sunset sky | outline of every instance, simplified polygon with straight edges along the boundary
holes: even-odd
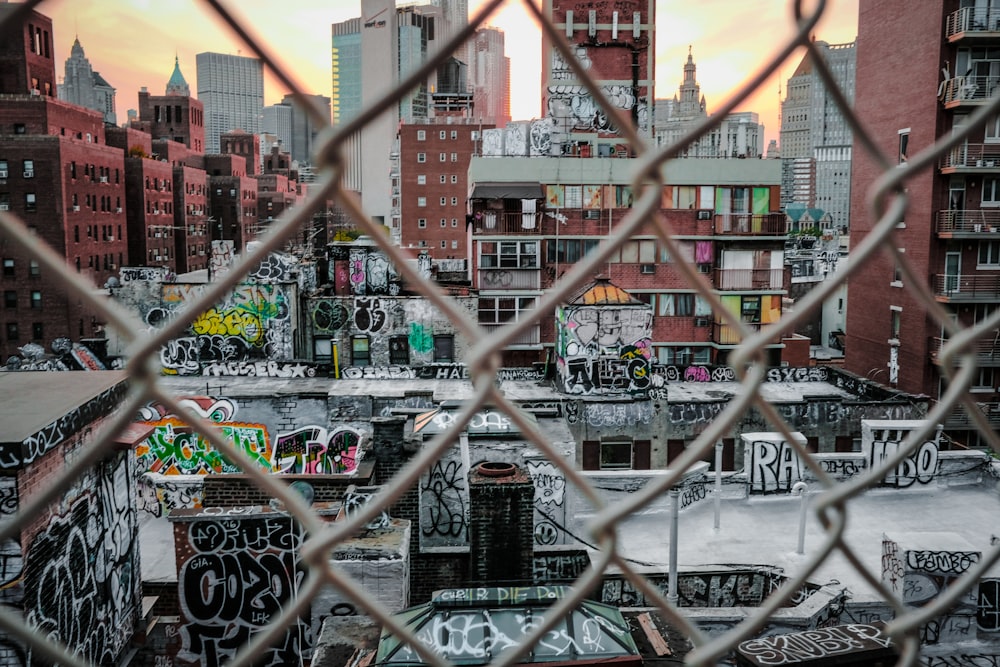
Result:
[[[91,65],[117,90],[117,114],[122,123],[128,109],[137,107],[138,88],[146,85],[152,94],[162,94],[173,67],[174,55],[179,56],[182,71],[196,95],[195,54],[206,51],[251,55],[216,20],[208,4],[195,0],[50,0],[42,4],[39,11],[53,18],[57,73],[61,80],[74,36],[78,36]],[[791,0],[659,0],[657,7],[657,98],[670,98],[677,92],[690,45],[697,65],[697,78],[711,114],[749,76],[788,40],[794,29]],[[234,5],[310,93],[330,96],[330,24],[360,15],[360,0],[291,0],[282,4],[269,0],[242,0]],[[504,30],[512,68],[512,115],[518,120],[540,117],[540,33],[519,0],[509,0],[487,23]],[[778,75],[738,109],[759,112],[768,139],[777,138],[779,126],[779,80],[782,90],[801,58],[800,52],[784,63]],[[826,13],[816,32],[816,38],[832,43],[851,42],[856,36],[858,0],[828,0]],[[278,102],[285,92],[272,78],[265,83],[266,104]],[[470,0],[470,14],[480,6],[482,0]]]

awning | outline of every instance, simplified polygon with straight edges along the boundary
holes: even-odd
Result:
[[[541,199],[545,197],[541,183],[535,182],[511,182],[509,183],[497,183],[475,184],[470,199]]]

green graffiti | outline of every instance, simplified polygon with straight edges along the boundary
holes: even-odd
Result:
[[[410,348],[419,353],[427,353],[433,350],[433,335],[421,324],[411,322],[408,340]]]
[[[173,420],[158,425],[151,435],[135,449],[142,469],[163,474],[196,475],[215,473],[242,473],[242,469],[214,448],[210,441]],[[261,424],[228,424],[221,427],[224,437],[233,443],[261,469],[271,471],[271,453],[266,431]]]

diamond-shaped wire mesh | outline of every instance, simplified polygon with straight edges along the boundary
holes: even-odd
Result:
[[[626,126],[621,131],[638,156],[635,206],[598,248],[566,273],[538,304],[538,317],[552,317],[556,307],[596,273],[605,259],[652,218],[659,239],[674,257],[683,256],[668,223],[660,217],[661,166],[726,116],[803,48],[811,53],[813,64],[852,128],[857,145],[881,165],[884,174],[866,193],[879,222],[864,239],[856,239],[846,266],[818,286],[767,332],[752,332],[732,315],[694,267],[680,262],[678,267],[692,288],[710,303],[717,318],[741,333],[743,342],[729,362],[733,368],[744,369],[740,394],[663,474],[624,501],[608,507],[590,483],[558,454],[532,421],[503,395],[494,379],[499,350],[535,323],[529,320],[516,321],[488,334],[432,282],[424,281],[341,185],[341,149],[349,137],[400,100],[403,92],[422,80],[508,0],[491,0],[446,44],[396,88],[345,125],[327,129],[315,160],[321,178],[305,203],[283,215],[256,251],[249,253],[155,335],[139,337],[132,333],[143,330],[129,313],[97,295],[53,250],[39,245],[17,216],[0,211],[0,227],[12,242],[37,258],[44,271],[60,276],[67,292],[103,314],[108,324],[130,341],[128,369],[131,385],[128,401],[100,436],[68,468],[62,482],[32,497],[0,531],[0,540],[15,534],[103,455],[140,406],[157,400],[200,430],[213,445],[241,464],[254,483],[284,504],[308,534],[300,553],[310,574],[291,606],[239,651],[233,665],[249,664],[305,610],[323,583],[333,584],[373,619],[415,647],[427,663],[438,666],[451,664],[422,646],[412,634],[324,557],[330,550],[403,496],[450,446],[472,416],[488,403],[502,411],[594,507],[591,536],[601,549],[591,567],[521,645],[497,656],[491,664],[514,665],[552,625],[580,602],[610,565],[619,569],[652,606],[691,640],[696,648],[687,657],[688,664],[711,665],[765,625],[770,617],[830,555],[838,550],[891,606],[896,616],[889,629],[902,649],[903,664],[914,664],[919,653],[919,626],[947,610],[960,594],[969,590],[1000,554],[997,546],[934,602],[917,610],[905,609],[842,538],[851,500],[895,467],[956,407],[962,404],[996,452],[997,437],[966,394],[977,365],[969,345],[1000,325],[1000,310],[971,329],[959,330],[890,239],[905,209],[907,179],[930,167],[1000,108],[1000,96],[979,110],[965,127],[898,167],[883,155],[837,89],[833,77],[809,37],[825,8],[822,1],[809,14],[795,1],[788,9],[799,30],[722,108],[672,145],[656,150]],[[457,332],[474,343],[466,358],[476,396],[465,404],[454,427],[438,435],[384,487],[377,501],[345,523],[323,524],[298,495],[254,466],[212,424],[192,413],[158,383],[156,360],[160,347],[183,331],[194,318],[224,297],[263,256],[282,247],[330,197],[338,202],[393,261],[405,280],[451,320]],[[615,525],[673,489],[689,466],[705,458],[718,440],[753,406],[791,443],[825,490],[813,503],[826,535],[797,576],[767,598],[747,619],[721,636],[709,637],[675,608],[637,570],[616,545]],[[789,332],[849,278],[855,268],[876,252],[891,252],[901,267],[905,283],[950,338],[939,354],[943,368],[957,369],[946,393],[927,416],[927,427],[911,434],[898,452],[869,474],[840,484],[832,479],[791,433],[792,429],[756,389],[764,381],[763,350],[776,331]],[[317,124],[329,124],[295,81],[289,63],[283,63],[229,5],[207,0],[205,10],[235,34],[289,90],[293,91]],[[35,654],[68,665],[85,665],[73,650],[39,635],[10,609],[0,608],[0,626],[30,645]],[[532,1],[523,4],[610,117],[616,113],[558,32]]]

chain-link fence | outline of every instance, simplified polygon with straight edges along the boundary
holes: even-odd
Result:
[[[515,321],[487,334],[433,282],[425,280],[341,185],[345,164],[341,156],[346,141],[428,75],[508,0],[491,0],[417,71],[347,124],[326,128],[315,160],[320,178],[304,203],[282,216],[254,251],[246,255],[153,336],[134,335],[142,329],[129,314],[85,283],[52,249],[40,246],[18,217],[0,211],[0,225],[12,242],[36,258],[45,272],[60,276],[67,292],[104,316],[107,325],[129,341],[127,370],[132,383],[128,399],[100,437],[66,468],[66,486],[99,460],[142,405],[157,401],[202,431],[215,447],[241,463],[254,483],[283,503],[307,533],[300,555],[310,574],[291,604],[240,651],[234,665],[248,664],[306,609],[321,586],[329,582],[378,623],[413,645],[427,663],[442,667],[450,663],[430,651],[356,583],[328,563],[326,554],[403,496],[451,445],[468,420],[487,404],[503,412],[595,508],[590,537],[599,548],[591,566],[520,646],[496,656],[493,665],[512,665],[523,659],[534,643],[579,602],[611,566],[618,569],[671,624],[692,639],[695,648],[687,658],[690,664],[711,665],[761,628],[830,555],[838,550],[891,606],[896,615],[889,627],[908,665],[919,656],[919,627],[944,612],[983,575],[1000,554],[996,547],[937,598],[919,609],[905,608],[843,540],[848,504],[912,453],[956,407],[963,406],[995,451],[1000,451],[998,439],[966,393],[977,367],[969,346],[1000,326],[1000,310],[970,329],[959,329],[891,240],[906,206],[906,180],[919,171],[934,168],[939,160],[1000,109],[1000,96],[978,110],[966,125],[899,167],[882,153],[843,97],[810,37],[826,6],[820,1],[808,14],[798,1],[789,6],[799,31],[721,108],[675,144],[656,150],[626,125],[620,130],[638,157],[634,207],[602,244],[563,276],[538,304],[537,317],[552,317],[556,307],[598,271],[610,255],[652,218],[659,240],[675,258],[684,256],[660,212],[662,166],[728,114],[802,50],[810,51],[814,67],[851,126],[857,147],[882,166],[883,174],[865,195],[878,222],[865,238],[855,240],[848,260],[767,331],[754,332],[730,313],[693,265],[677,265],[690,286],[710,304],[718,320],[742,334],[742,342],[729,361],[741,374],[742,391],[664,472],[625,501],[608,507],[585,477],[561,457],[539,430],[500,390],[494,379],[499,351],[535,323],[529,320]],[[436,436],[381,491],[377,500],[345,523],[323,523],[298,494],[254,466],[211,424],[189,411],[159,383],[157,359],[160,348],[233,289],[249,269],[307,225],[328,199],[334,199],[392,260],[407,283],[449,318],[458,333],[474,343],[465,359],[476,395],[461,408],[455,427]],[[688,467],[709,457],[717,441],[750,408],[755,408],[787,439],[824,488],[813,504],[826,535],[797,575],[769,597],[747,619],[724,634],[710,637],[673,605],[638,572],[616,541],[615,526],[676,486]],[[901,269],[905,283],[949,338],[939,354],[942,369],[956,369],[946,392],[927,415],[926,427],[911,433],[901,448],[870,473],[839,484],[811,456],[773,406],[759,397],[766,370],[759,360],[777,332],[791,332],[849,278],[855,268],[878,252],[890,252]],[[314,122],[322,126],[329,123],[267,43],[258,39],[229,4],[207,0],[204,9],[232,31],[281,83],[296,94]],[[36,655],[64,664],[84,664],[68,649],[36,634],[18,615],[5,608],[0,611],[0,627],[29,644]],[[611,118],[617,113],[577,61],[565,39],[532,2],[524,2],[526,9]],[[5,539],[18,531],[61,494],[64,487],[56,484],[33,496],[0,531]]]

